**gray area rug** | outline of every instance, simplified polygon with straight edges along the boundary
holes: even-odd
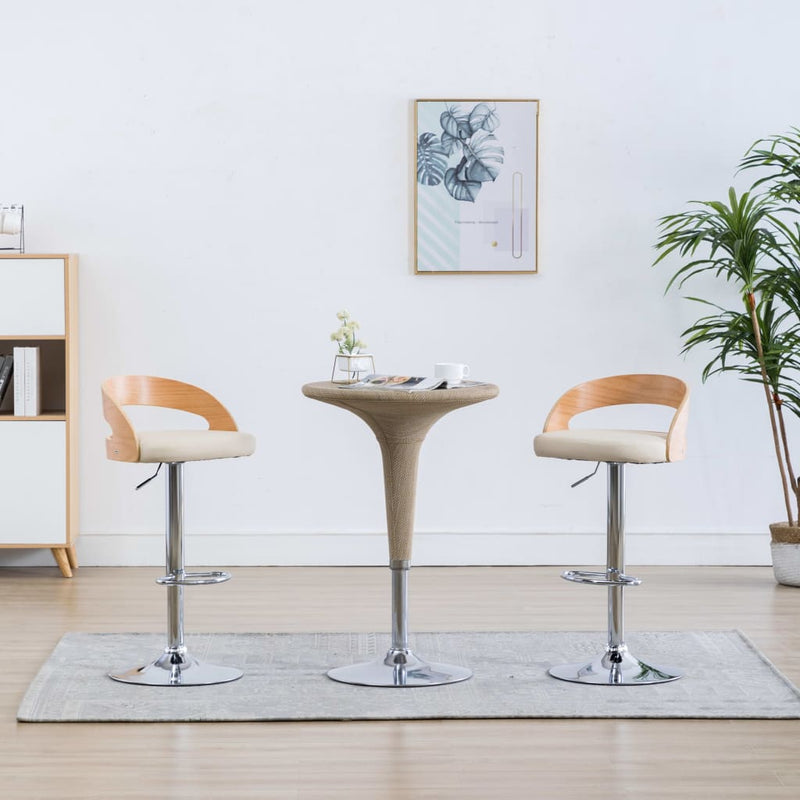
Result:
[[[419,633],[411,638],[411,647],[425,659],[469,666],[475,672],[471,680],[446,686],[407,688],[373,688],[336,683],[325,676],[327,669],[381,656],[389,646],[389,635],[346,633],[286,634],[192,634],[186,637],[190,652],[201,661],[240,666],[246,675],[233,683],[202,687],[147,687],[117,683],[106,676],[107,671],[140,665],[163,651],[164,635],[66,633],[31,684],[17,713],[20,722],[353,720],[451,718],[800,718],[800,693],[739,631],[669,632],[629,634],[627,644],[638,657],[685,669],[685,678],[666,684],[628,687],[588,686],[559,681],[546,674],[551,665],[589,659],[604,649],[605,637],[602,633],[559,632]]]

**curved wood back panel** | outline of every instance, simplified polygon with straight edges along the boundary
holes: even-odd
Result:
[[[168,408],[198,415],[207,420],[210,430],[238,431],[236,424],[230,413],[213,395],[198,387],[172,379],[149,376],[115,376],[104,381],[101,388],[104,416],[113,432],[106,440],[107,457],[112,460],[125,461],[139,461],[139,444],[133,425],[124,411],[124,406],[136,405]]]
[[[579,384],[566,392],[558,399],[549,414],[544,426],[544,432],[568,429],[570,420],[578,414],[603,407],[628,404],[642,404],[663,405],[675,409],[667,437],[667,461],[674,461],[684,459],[686,447],[686,427],[688,422],[689,388],[685,382],[672,376],[651,374],[631,374],[596,379]]]

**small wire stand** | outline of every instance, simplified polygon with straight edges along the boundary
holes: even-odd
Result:
[[[21,204],[6,204],[0,203],[0,251],[15,251],[21,254],[25,253],[24,236],[24,206]],[[1,246],[7,241],[6,236],[17,236],[17,242],[15,246]]]
[[[360,379],[361,374],[373,374],[375,371],[374,357],[370,354],[360,353],[354,354],[337,354],[335,357],[331,377],[331,382],[337,384],[352,384],[357,383]]]

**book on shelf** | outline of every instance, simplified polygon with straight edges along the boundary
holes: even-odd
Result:
[[[40,361],[40,347],[14,347],[13,351],[14,377],[14,416],[38,416],[41,412]]]
[[[38,416],[41,412],[40,360],[40,347],[26,347],[24,382],[25,408],[25,416]]]
[[[9,387],[13,373],[13,355],[6,355],[4,356],[0,356],[0,404],[2,404]]]
[[[13,361],[15,366],[13,383],[14,387],[14,416],[25,416],[24,383],[24,375],[25,353],[28,348],[22,347],[13,347]]]
[[[418,377],[399,375],[370,374],[353,384],[344,384],[343,388],[368,391],[373,390],[387,390],[405,392],[415,392],[442,389],[450,389],[467,388],[473,386],[483,385],[484,382],[477,381],[463,380],[457,383],[449,383],[444,379],[425,377]]]

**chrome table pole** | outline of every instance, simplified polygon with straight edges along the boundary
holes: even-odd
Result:
[[[384,656],[373,661],[332,669],[327,673],[330,678],[340,682],[368,686],[401,687],[428,686],[459,682],[472,677],[472,671],[461,666],[427,662],[416,655],[410,648],[408,638],[408,586],[409,560],[392,560],[390,564],[392,591],[392,631],[391,646]]]

